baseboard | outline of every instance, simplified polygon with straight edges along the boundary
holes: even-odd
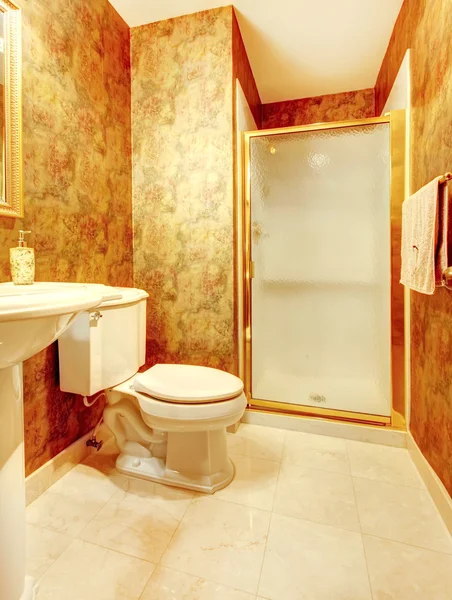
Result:
[[[407,437],[407,447],[411,457],[417,468],[448,530],[452,535],[452,499],[445,487],[422,453],[411,433],[412,432],[408,432]]]
[[[27,506],[37,498],[68,472],[75,466],[84,460],[94,450],[86,446],[86,442],[92,435],[92,430],[85,435],[77,440],[26,478],[25,482],[26,496],[26,504]],[[96,438],[105,442],[113,436],[110,431],[103,423],[99,429]]]
[[[271,427],[342,438],[390,446],[405,448],[407,443],[405,431],[391,429],[385,427],[356,424],[317,418],[304,417],[274,413],[265,412],[259,410],[247,409],[242,419],[242,422],[266,426]]]

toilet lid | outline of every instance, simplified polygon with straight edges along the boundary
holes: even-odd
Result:
[[[137,375],[134,380],[133,386],[135,390],[161,400],[180,403],[192,403],[197,404],[230,399],[242,394],[243,388],[243,383],[238,377],[220,370],[206,367],[188,365],[168,364],[157,364],[146,371]]]

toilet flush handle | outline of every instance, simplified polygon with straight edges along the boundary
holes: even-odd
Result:
[[[98,311],[97,311],[93,313],[93,317],[95,321],[97,321],[104,316]]]

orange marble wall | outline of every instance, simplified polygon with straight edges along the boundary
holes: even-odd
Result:
[[[234,319],[233,212],[233,130],[232,7],[225,7],[134,28],[131,35],[132,81],[134,262],[135,285],[148,291],[147,364],[158,362],[184,362],[207,365],[235,372],[237,365]]]
[[[375,107],[374,88],[367,89],[288,101],[266,104],[262,105],[262,129],[302,125],[314,123],[367,118],[375,116]]]
[[[16,245],[18,228],[27,228],[33,231],[30,241],[36,252],[36,280],[41,281],[82,281],[108,283],[114,285],[132,285],[131,154],[129,29],[107,0],[69,2],[65,0],[19,0],[23,15],[23,133],[25,217],[23,221],[0,217],[0,281],[9,281],[9,247]],[[98,419],[102,409],[102,402],[91,409],[84,409],[80,398],[60,392],[58,384],[57,348],[55,344],[24,364],[24,399],[26,469],[29,474],[89,430]]]
[[[411,48],[412,119],[411,124],[411,191],[416,191],[434,177],[452,169],[452,4],[443,0],[405,0],[396,23],[376,84],[377,115],[383,108],[407,48]],[[438,289],[432,297],[411,292],[411,377],[412,381],[411,398],[411,431],[421,450],[448,490],[452,494],[452,294],[444,289]]]

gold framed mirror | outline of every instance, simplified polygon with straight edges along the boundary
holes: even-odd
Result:
[[[0,175],[0,216],[5,216],[18,218],[23,216],[22,163],[21,116],[21,10],[10,0],[0,0],[0,97],[2,109],[0,117],[1,148]]]

